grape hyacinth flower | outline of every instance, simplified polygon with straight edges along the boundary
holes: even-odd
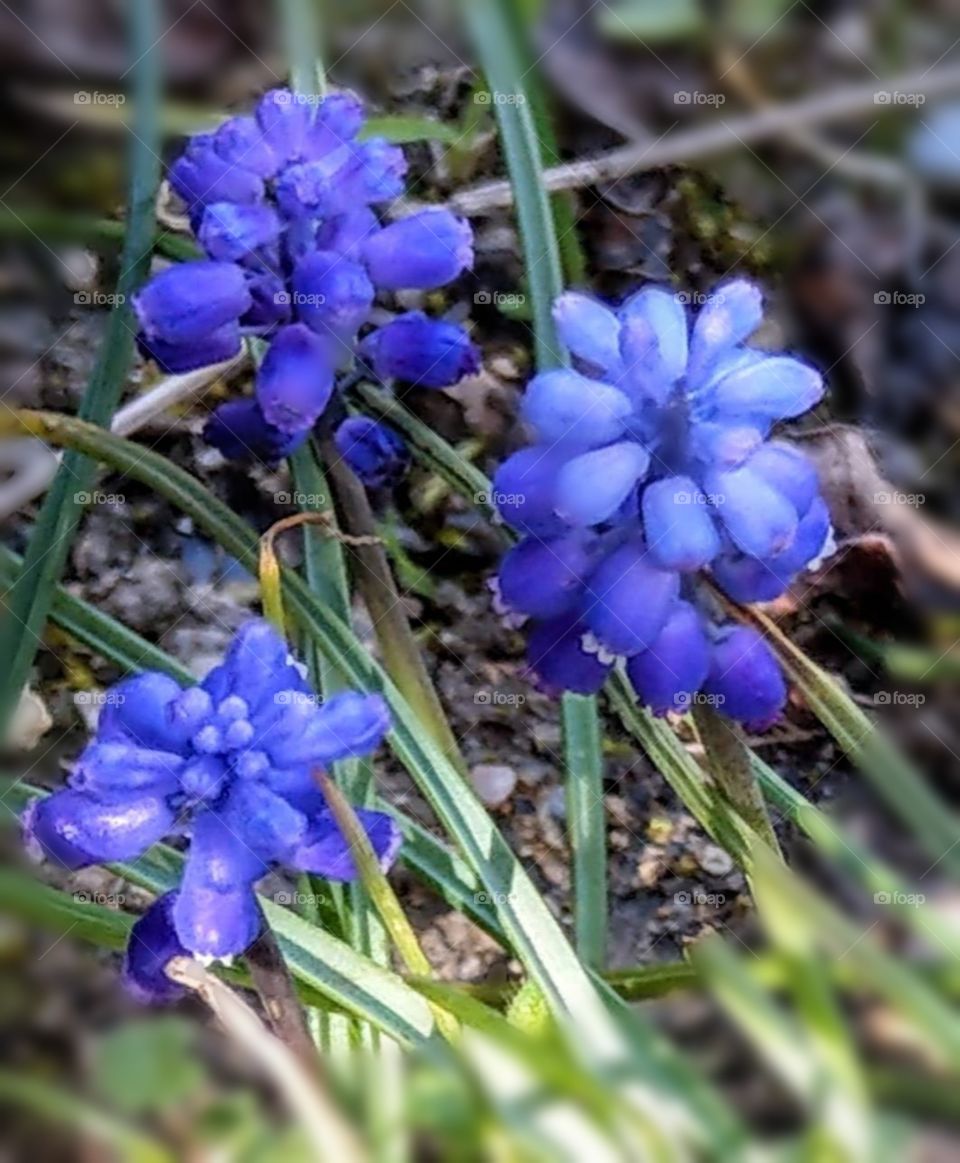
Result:
[[[381,488],[394,484],[402,477],[409,465],[409,452],[401,437],[387,425],[367,417],[356,416],[345,419],[334,432],[334,441],[339,453],[362,483],[369,488]]]
[[[558,333],[574,358],[574,367],[541,372],[528,384],[522,414],[535,433],[535,442],[506,459],[494,478],[494,501],[503,520],[523,536],[502,562],[496,587],[504,612],[533,622],[528,639],[530,669],[548,691],[594,693],[620,658],[640,699],[656,713],[685,709],[698,699],[714,703],[729,716],[758,728],[775,721],[787,697],[780,669],[765,641],[755,631],[715,623],[716,604],[703,580],[705,575],[736,602],[769,600],[784,592],[794,575],[830,548],[831,526],[814,467],[796,447],[769,438],[773,425],[811,409],[824,393],[821,377],[812,367],[787,355],[768,353],[746,343],[762,321],[762,293],[749,281],[738,279],[719,286],[694,315],[682,296],[658,286],[644,287],[615,310],[586,295],[566,292],[554,305]]]
[[[378,138],[359,139],[366,118],[361,103],[347,92],[313,100],[280,88],[264,95],[253,114],[232,117],[213,132],[194,136],[168,173],[171,186],[186,204],[193,230],[207,258],[170,267],[153,278],[133,299],[141,351],[165,371],[178,374],[236,356],[245,337],[256,337],[270,344],[256,378],[254,397],[222,404],[207,425],[204,437],[228,457],[276,460],[298,448],[332,399],[335,373],[354,363],[360,330],[368,322],[378,291],[439,289],[473,266],[472,232],[468,224],[443,208],[427,209],[385,226],[376,211],[402,193],[407,163],[401,150]],[[429,388],[447,387],[480,367],[476,350],[460,325],[412,311],[370,332],[359,349],[381,379],[397,379]]]
[[[320,704],[282,638],[263,620],[253,620],[239,629],[223,660],[200,684],[185,688],[163,673],[147,672],[124,680],[111,689],[94,738],[80,755],[67,787],[31,804],[24,814],[25,837],[32,852],[70,869],[117,861],[133,861],[166,836],[187,835],[190,843],[180,887],[157,900],[133,928],[124,963],[124,981],[138,999],[164,1001],[180,993],[163,971],[174,955],[227,959],[245,952],[261,931],[261,914],[253,886],[274,864],[343,881],[358,875],[350,850],[314,778],[315,771],[343,758],[370,754],[390,727],[389,713],[381,697],[345,691]],[[401,838],[395,822],[387,814],[363,810],[357,812],[384,869],[392,863]]]

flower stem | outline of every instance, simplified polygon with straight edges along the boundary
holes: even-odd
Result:
[[[769,817],[764,799],[750,761],[750,754],[737,724],[722,718],[710,707],[697,704],[692,710],[697,731],[704,748],[710,772],[725,797],[740,815],[757,833],[775,853],[780,854],[779,845]]]
[[[323,1073],[321,1062],[307,1024],[306,1017],[292,980],[271,928],[264,918],[261,934],[244,955],[255,987],[274,1033],[291,1051],[311,1074],[318,1077]]]
[[[325,772],[317,770],[315,776],[329,807],[347,841],[361,881],[381,920],[396,948],[406,972],[413,977],[433,977],[433,970],[421,947],[415,932],[379,863],[368,837],[354,810],[340,788]],[[438,1028],[448,1040],[455,1040],[459,1033],[458,1023],[446,1011],[433,1007]]]
[[[376,533],[376,523],[364,488],[340,455],[332,439],[327,435],[322,442],[322,454],[331,482],[340,523],[349,536],[346,542],[352,548],[355,581],[371,616],[386,670],[450,760],[464,774],[465,766],[457,741],[423,662],[420,650],[402,606],[402,598],[397,589],[386,553]]]

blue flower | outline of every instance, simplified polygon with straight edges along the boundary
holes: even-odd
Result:
[[[133,297],[133,306],[146,339],[181,345],[202,341],[206,336],[235,321],[253,304],[242,270],[232,263],[213,261],[196,261],[166,268]]]
[[[269,351],[257,385],[257,407],[225,405],[204,431],[224,454],[273,459],[291,444],[302,442],[331,397],[333,373],[353,364],[360,330],[369,322],[377,291],[439,288],[473,264],[472,235],[467,223],[443,209],[428,210],[385,226],[377,209],[403,192],[406,164],[402,151],[382,139],[358,140],[366,116],[355,96],[341,93],[316,102],[279,88],[261,98],[253,115],[230,118],[214,132],[194,136],[170,171],[171,186],[186,202],[192,226],[208,258],[161,272],[135,296],[140,350],[169,372],[192,370],[236,355],[246,335],[289,349],[293,327],[311,331],[319,340],[307,360],[286,350],[272,361]],[[459,325],[431,321],[417,312],[407,326],[403,317],[373,333],[365,348],[366,357],[388,377],[432,387],[448,386],[479,366],[475,350]],[[305,378],[310,365],[316,370],[313,389]],[[261,421],[265,428],[258,436],[251,427]]]
[[[310,430],[302,430],[289,433],[273,426],[266,419],[257,401],[252,399],[242,399],[227,402],[216,409],[207,422],[203,431],[204,439],[228,458],[240,461],[260,461],[274,463],[290,455],[306,441]]]
[[[256,399],[267,423],[285,433],[298,435],[309,430],[325,409],[333,390],[333,373],[328,356],[328,345],[304,324],[298,323],[281,328],[276,334],[263,360],[256,379]]]
[[[598,690],[615,659],[623,658],[638,696],[658,713],[687,708],[699,691],[713,691],[725,713],[752,724],[770,721],[786,697],[781,675],[765,646],[714,625],[698,574],[707,573],[734,600],[770,600],[830,544],[830,521],[813,466],[795,447],[767,439],[775,423],[800,415],[820,401],[824,387],[817,371],[793,357],[761,351],[746,343],[763,318],[761,292],[744,279],[719,286],[694,315],[681,297],[659,287],[644,287],[615,310],[581,293],[564,293],[553,310],[560,337],[573,355],[575,367],[544,372],[533,378],[523,398],[523,416],[534,432],[534,443],[509,457],[494,477],[494,501],[503,519],[525,537],[500,566],[499,599],[510,611],[533,618],[531,668],[548,689]],[[742,685],[744,667],[758,675],[750,696],[731,694],[729,674]],[[746,644],[746,663],[732,656]]]
[[[398,434],[385,424],[367,417],[356,416],[346,419],[336,429],[334,440],[340,454],[364,485],[370,488],[380,488],[396,483],[408,469],[410,457],[405,444]]]
[[[372,279],[377,285],[387,289],[417,288],[434,289],[451,281],[473,265],[472,232],[467,222],[442,209],[423,211],[395,222],[369,237],[363,244],[363,255]]]
[[[467,375],[475,374],[480,368],[479,354],[464,329],[455,323],[430,318],[422,312],[410,311],[370,333],[360,344],[359,351],[380,380],[398,379],[406,383],[428,388],[442,388],[456,384]]]
[[[321,704],[311,692],[285,642],[263,621],[252,621],[239,630],[224,659],[199,685],[185,688],[163,674],[148,672],[122,681],[112,689],[95,737],[79,757],[66,788],[30,805],[23,819],[29,846],[67,868],[134,859],[167,835],[188,834],[190,845],[180,888],[157,902],[135,928],[123,972],[140,997],[162,999],[172,993],[161,969],[168,959],[183,952],[222,959],[242,953],[258,935],[262,923],[253,885],[275,864],[346,881],[357,875],[349,848],[315,782],[314,772],[340,759],[371,753],[389,727],[389,713],[380,696],[345,692]],[[394,820],[379,812],[358,813],[384,868],[392,862],[400,843]]]

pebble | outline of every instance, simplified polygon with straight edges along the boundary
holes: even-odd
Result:
[[[706,844],[696,854],[696,860],[702,870],[713,876],[725,876],[733,870],[734,865],[731,856],[723,849],[715,845]]]
[[[506,801],[513,792],[517,782],[517,772],[510,766],[493,764],[479,764],[471,768],[470,775],[474,788],[484,804],[489,807],[497,807]]]

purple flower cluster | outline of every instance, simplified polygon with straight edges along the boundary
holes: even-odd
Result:
[[[720,285],[694,316],[679,296],[655,285],[640,290],[615,310],[582,294],[566,293],[555,303],[555,323],[577,366],[538,374],[527,387],[522,410],[537,439],[504,462],[494,480],[495,501],[504,520],[525,536],[503,559],[497,585],[501,602],[510,612],[532,620],[528,642],[531,669],[548,691],[598,691],[615,659],[623,658],[637,695],[657,713],[688,708],[696,698],[708,699],[731,717],[759,728],[777,718],[787,697],[782,673],[767,644],[753,629],[716,623],[701,570],[736,601],[770,600],[783,592],[795,574],[823,552],[831,537],[830,519],[813,467],[795,447],[767,438],[776,422],[802,414],[820,401],[824,387],[817,371],[790,356],[769,354],[745,343],[762,321],[762,293],[746,280]]]
[[[206,438],[228,456],[278,460],[301,444],[332,398],[336,372],[353,362],[359,329],[368,322],[377,291],[439,288],[473,265],[472,233],[468,224],[444,209],[425,210],[384,226],[374,208],[400,195],[407,165],[401,151],[380,138],[358,139],[365,117],[361,103],[348,93],[311,101],[284,89],[263,96],[253,115],[232,117],[214,132],[194,136],[170,170],[169,183],[186,203],[193,228],[207,258],[166,268],[134,296],[141,350],[167,372],[185,372],[237,355],[244,335],[271,341],[257,376],[255,398],[232,401],[219,408],[206,428]],[[430,387],[448,386],[479,367],[477,353],[462,327],[411,311],[369,334],[360,347],[378,375]]]
[[[133,861],[166,835],[189,835],[190,846],[180,888],[160,898],[133,928],[124,963],[124,979],[133,993],[145,1001],[174,998],[179,990],[164,974],[165,963],[178,954],[225,959],[242,953],[258,937],[262,921],[253,886],[275,863],[337,880],[353,880],[356,871],[350,850],[314,779],[314,771],[345,757],[366,755],[376,748],[390,724],[388,711],[380,696],[346,692],[319,703],[283,640],[264,621],[252,621],[239,630],[224,659],[200,684],[185,689],[167,675],[149,671],[115,685],[100,716],[97,734],[79,757],[68,787],[30,805],[23,818],[27,841],[34,852],[70,869],[114,861]],[[359,811],[359,816],[384,867],[392,862],[401,841],[395,822],[383,812]]]

